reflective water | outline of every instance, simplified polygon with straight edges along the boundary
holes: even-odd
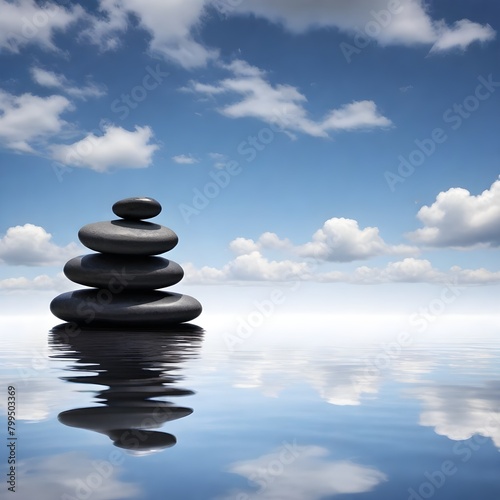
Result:
[[[15,496],[9,489],[9,475],[0,490],[0,498],[52,500],[173,499],[268,500],[373,499],[500,499],[500,325],[496,318],[443,318],[423,334],[408,333],[392,318],[358,320],[330,317],[269,321],[257,330],[242,335],[231,318],[206,318],[201,327],[185,327],[170,331],[78,331],[51,324],[53,317],[2,319],[3,345],[2,369],[3,413],[7,413],[8,387],[15,387]],[[7,445],[1,459],[7,473],[10,449]],[[4,439],[9,437],[5,418]]]

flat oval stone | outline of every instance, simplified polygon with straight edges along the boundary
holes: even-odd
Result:
[[[185,322],[194,319],[202,313],[202,305],[191,296],[155,290],[129,291],[123,291],[119,293],[113,293],[109,290],[94,288],[63,293],[53,299],[50,305],[51,312],[57,317],[65,321],[90,326],[108,325],[113,326],[138,326],[171,325]]]
[[[145,452],[151,453],[171,447],[175,445],[177,441],[174,435],[165,432],[146,430],[141,430],[140,433],[141,439],[130,439],[130,435],[137,435],[136,429],[124,430],[121,429],[116,431],[111,431],[107,433],[108,437],[112,440],[114,445],[120,448],[130,450],[133,452],[140,453],[141,455]],[[149,416],[149,418],[154,418],[154,412],[153,417]]]
[[[162,208],[159,202],[152,198],[146,197],[132,197],[117,201],[112,207],[113,212],[119,217],[126,219],[135,220],[148,219],[156,216],[161,212]]]
[[[114,221],[100,222],[88,224],[82,227],[77,235],[84,246],[98,252],[119,254],[126,255],[156,255],[169,251],[177,245],[178,241],[177,235],[170,229],[164,226],[148,222],[127,220],[112,220]]]
[[[171,286],[179,282],[183,278],[184,272],[181,266],[175,262],[161,257],[153,256],[131,256],[104,254],[90,254],[76,257],[68,261],[64,267],[64,274],[73,282],[92,287],[109,289],[113,292],[136,289],[156,289]]]
[[[144,429],[160,427],[164,423],[188,416],[194,411],[190,408],[175,406],[169,403],[160,401],[150,401],[151,405],[147,402],[142,406],[125,405],[117,406],[100,406],[74,409],[61,412],[58,416],[58,420],[64,424],[69,426],[92,430],[98,432],[107,433],[116,429],[126,429],[131,428]],[[152,419],[151,416],[157,414],[158,420]]]

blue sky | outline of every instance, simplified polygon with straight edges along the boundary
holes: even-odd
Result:
[[[64,261],[84,251],[77,239],[77,230],[86,223],[113,218],[111,204],[127,196],[154,196],[164,209],[156,221],[176,230],[181,242],[168,256],[185,266],[185,283],[195,285],[244,285],[297,282],[322,283],[323,293],[335,293],[339,285],[431,284],[492,285],[500,283],[498,248],[500,241],[500,147],[498,139],[500,100],[499,28],[500,8],[492,1],[329,0],[175,0],[64,2],[0,1],[0,64],[0,157],[2,170],[0,236],[0,288],[3,294],[73,289],[73,285],[60,275]]]

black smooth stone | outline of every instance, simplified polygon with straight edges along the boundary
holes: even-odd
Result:
[[[110,431],[106,434],[112,440],[114,445],[120,448],[143,454],[145,452],[155,452],[174,446],[177,442],[175,436],[171,434],[163,432],[147,430],[141,430],[139,433],[140,439],[137,439],[138,431],[135,429],[131,429],[125,430],[121,429],[119,430]],[[148,418],[155,418],[153,416]]]
[[[125,291],[114,293],[107,289],[100,289],[94,288],[63,293],[54,298],[50,305],[51,312],[57,317],[68,322],[72,322],[86,326],[99,326],[103,325],[116,326],[137,326],[170,325],[182,323],[194,319],[202,313],[202,305],[191,296],[155,290]]]
[[[169,251],[177,245],[178,241],[178,237],[171,229],[154,223],[139,221],[114,220],[107,222],[100,222],[88,224],[80,229],[78,236],[83,245],[98,252],[119,254],[126,255],[156,255]]]
[[[69,426],[82,428],[105,433],[117,429],[124,429],[131,428],[144,429],[160,427],[163,423],[185,417],[189,415],[194,411],[190,408],[174,406],[166,402],[156,401],[146,401],[143,406],[130,404],[126,406],[118,406],[114,407],[104,406],[100,406],[74,409],[61,412],[58,416],[59,421]],[[151,418],[153,415],[157,415],[158,419]]]
[[[184,272],[181,266],[175,262],[161,257],[153,256],[129,256],[109,254],[91,254],[76,257],[68,261],[64,267],[64,274],[73,282],[87,286],[99,288],[106,288],[114,292],[123,290],[144,289],[156,289],[171,286],[179,282],[183,278]]]
[[[112,207],[113,212],[119,217],[126,219],[135,220],[148,219],[156,216],[161,212],[162,208],[159,202],[152,198],[146,197],[132,197],[117,201]]]
[[[134,451],[156,451],[176,445],[176,438],[171,434],[149,429],[160,427],[166,422],[186,417],[194,411],[190,408],[175,406],[169,403],[161,401],[145,401],[140,405],[135,402],[125,401],[123,405],[111,406],[99,406],[73,409],[61,412],[58,416],[58,420],[65,425],[98,432],[108,436],[116,446]]]

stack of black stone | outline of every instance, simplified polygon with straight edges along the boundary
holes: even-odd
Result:
[[[82,325],[137,326],[171,325],[189,321],[200,315],[202,308],[197,300],[187,295],[157,290],[177,284],[185,274],[180,265],[170,260],[156,256],[174,248],[178,242],[178,237],[170,228],[144,221],[156,216],[161,212],[162,206],[153,198],[125,198],[113,204],[112,211],[121,219],[89,224],[80,229],[78,236],[83,245],[97,253],[76,257],[67,262],[63,273],[73,282],[93,288],[64,293],[54,298],[50,305],[51,312],[62,320]]]

